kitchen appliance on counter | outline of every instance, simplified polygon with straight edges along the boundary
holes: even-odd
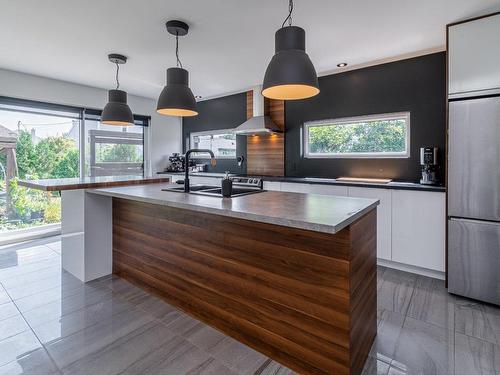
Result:
[[[479,98],[450,101],[449,106],[448,187],[448,286],[451,293],[460,295],[495,304],[500,304],[500,145],[500,96]]]
[[[168,172],[183,172],[184,170],[184,164],[185,160],[184,155],[178,153],[174,153],[168,158],[169,160],[169,164],[166,169],[165,171]]]
[[[420,184],[431,185],[435,185],[438,183],[436,175],[437,170],[438,166],[438,147],[421,147],[420,150],[420,160],[422,176],[420,180]]]

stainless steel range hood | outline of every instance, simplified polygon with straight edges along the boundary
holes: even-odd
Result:
[[[270,117],[264,115],[264,98],[261,93],[261,86],[253,88],[253,117],[249,119],[239,126],[233,130],[234,133],[240,135],[253,135],[260,134],[281,133],[282,131],[271,119]]]

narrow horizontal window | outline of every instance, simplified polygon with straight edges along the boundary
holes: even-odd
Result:
[[[309,158],[408,158],[410,154],[410,112],[397,113],[337,119],[309,122],[304,124],[303,141],[304,157]]]
[[[190,133],[190,148],[204,149],[208,149],[212,151],[217,159],[223,158],[232,159],[236,158],[236,135],[229,130],[214,130],[216,131],[196,132]],[[193,154],[193,157],[202,159],[209,158],[209,156],[205,154]]]

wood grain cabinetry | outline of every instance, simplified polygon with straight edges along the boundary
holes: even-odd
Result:
[[[301,374],[360,375],[376,333],[376,210],[371,211],[336,234],[321,233],[169,207],[136,202],[113,198],[113,271],[120,276],[156,294],[189,314],[263,353]]]

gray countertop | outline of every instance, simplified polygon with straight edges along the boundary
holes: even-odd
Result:
[[[151,185],[134,186],[89,190],[90,193],[154,204],[185,209],[272,224],[333,234],[341,230],[376,207],[380,202],[375,199],[370,199],[295,193],[272,191],[230,198],[223,198],[173,192],[167,192],[160,190],[173,184],[155,184]]]
[[[169,182],[168,178],[156,177],[126,176],[99,176],[97,177],[65,178],[55,179],[25,180],[19,180],[19,185],[29,188],[47,191],[56,191],[71,190],[93,188],[134,185],[154,183]]]
[[[260,176],[265,181],[270,181],[294,183],[321,184],[324,185],[341,185],[357,187],[366,187],[386,189],[409,190],[431,191],[440,192],[446,192],[446,187],[439,185],[425,185],[409,181],[394,181],[387,183],[359,182],[353,182],[339,181],[333,178],[298,177],[282,177]],[[204,172],[195,172],[190,174],[191,176],[208,177],[220,178],[225,175],[224,173]],[[184,175],[184,172],[158,172],[159,175],[165,174],[166,175]],[[231,174],[231,176],[238,176],[238,174]]]

